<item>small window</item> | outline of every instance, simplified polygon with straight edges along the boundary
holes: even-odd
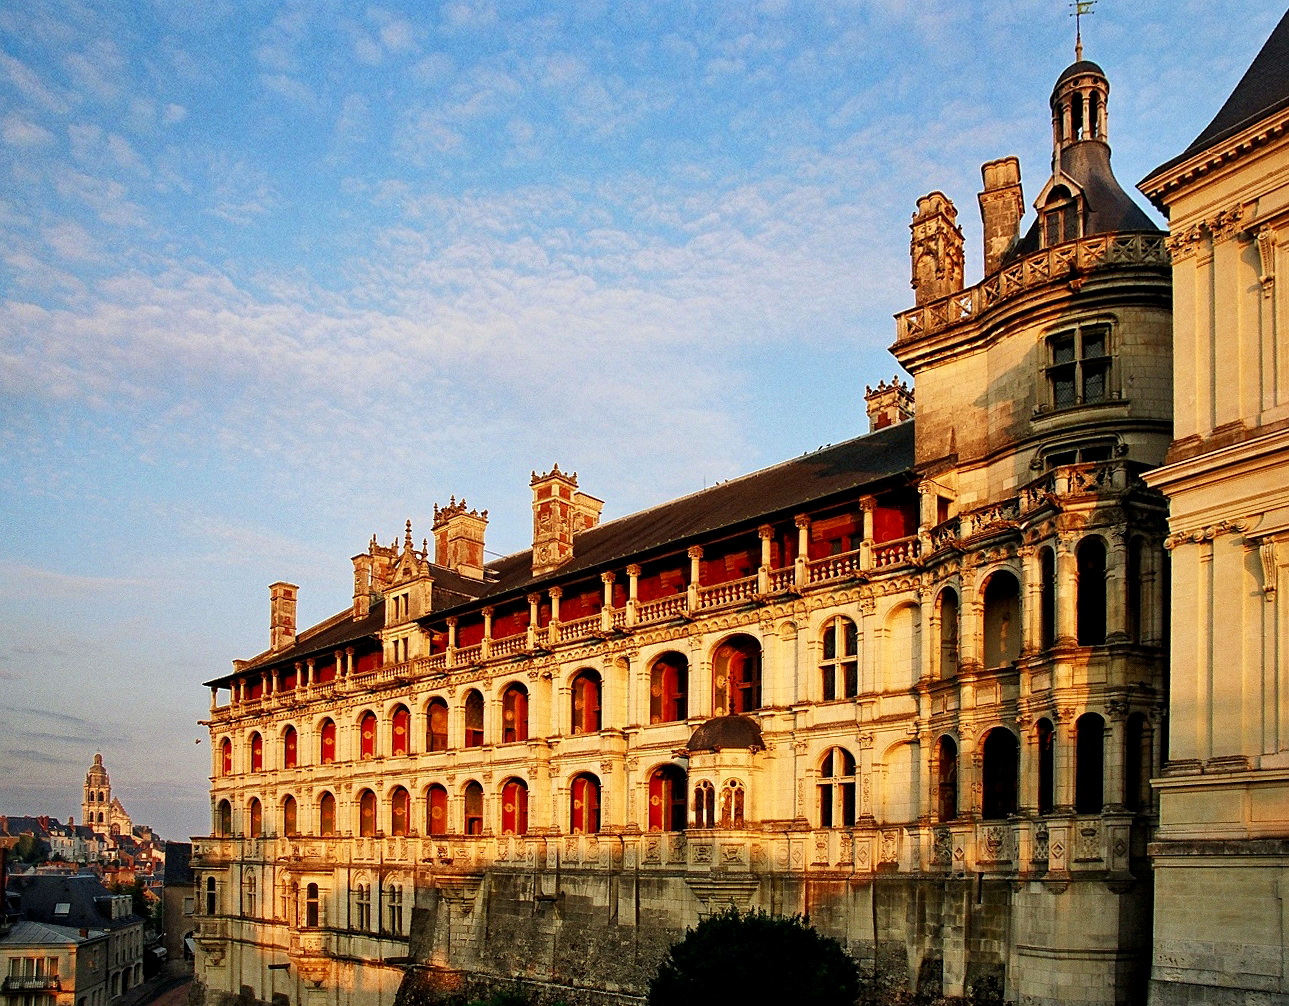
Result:
[[[251,735],[250,742],[250,770],[253,772],[259,772],[263,771],[263,740],[260,733],[256,732]]]
[[[395,707],[391,719],[392,727],[391,756],[401,756],[409,754],[410,724],[410,713],[406,706],[400,705]]]
[[[355,907],[355,918],[356,928],[361,931],[369,931],[371,927],[371,889],[370,885],[359,883],[356,888]]]
[[[426,833],[432,836],[440,836],[448,833],[448,792],[442,785],[434,784],[429,787],[426,798]]]
[[[598,732],[602,726],[602,685],[600,676],[596,671],[588,669],[578,673],[572,681],[572,733],[577,734]]]
[[[288,726],[283,733],[283,769],[293,769],[297,767],[298,755],[298,743],[297,732],[293,726]]]
[[[361,718],[359,726],[360,732],[360,758],[364,760],[375,758],[377,749],[377,719],[374,713],[366,712]]]
[[[448,750],[448,725],[449,717],[447,703],[439,697],[431,700],[427,708],[426,741],[426,750],[430,752],[439,752]]]
[[[705,780],[699,782],[694,788],[693,807],[694,827],[702,829],[710,829],[715,827],[715,789],[711,783]]]
[[[54,910],[54,916],[66,916],[70,914],[70,903],[56,903]]]
[[[390,816],[390,835],[401,837],[408,835],[410,812],[410,795],[406,789],[400,786],[395,788],[390,798],[391,803]]]
[[[483,833],[484,816],[483,805],[484,796],[482,786],[477,782],[472,781],[465,786],[464,795],[465,830],[466,835],[479,835]]]
[[[333,764],[336,759],[336,725],[332,719],[328,718],[323,720],[319,731],[320,743],[319,760],[321,764]]]
[[[833,748],[826,753],[820,768],[820,780],[818,788],[820,828],[852,827],[856,819],[856,785],[855,758],[843,748]]]
[[[947,735],[941,735],[936,749],[937,763],[936,767],[937,783],[937,816],[942,823],[956,819],[958,812],[958,752],[957,745],[953,738]]]
[[[502,833],[508,835],[525,835],[528,827],[528,787],[522,780],[511,779],[502,786]]]
[[[377,803],[375,793],[370,790],[363,790],[359,798],[359,835],[365,837],[375,836],[376,831],[376,809]]]
[[[1049,403],[1052,408],[1059,409],[1107,401],[1110,397],[1110,372],[1109,325],[1099,324],[1083,326],[1051,336],[1047,339],[1048,363],[1046,371],[1049,390]]]
[[[473,689],[466,693],[464,707],[465,729],[464,745],[466,748],[481,747],[484,742],[484,703],[482,693]]]
[[[650,723],[674,722],[684,720],[687,716],[688,661],[683,655],[675,652],[668,652],[655,660],[650,670]]]
[[[336,831],[336,802],[334,796],[328,792],[324,792],[319,801],[319,829],[321,835],[333,835]]]
[[[502,743],[513,743],[526,741],[528,737],[528,708],[529,698],[527,689],[522,684],[516,683],[507,687],[503,694],[502,709]]]
[[[655,831],[683,831],[686,825],[686,805],[687,783],[686,773],[676,765],[665,765],[654,771],[649,779],[649,829]]]
[[[319,886],[315,883],[309,883],[306,889],[306,912],[305,923],[306,927],[317,928],[320,924],[320,907]]]
[[[574,777],[571,788],[571,832],[576,833],[594,833],[599,831],[601,822],[600,811],[601,788],[598,778],[588,772]]]
[[[727,781],[722,789],[720,825],[722,828],[739,829],[743,828],[745,824],[745,790],[740,780],[732,779]]]

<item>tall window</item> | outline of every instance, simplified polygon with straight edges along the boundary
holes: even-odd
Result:
[[[823,629],[821,673],[822,677],[822,692],[824,701],[855,697],[858,692],[858,635],[856,623],[839,615],[826,623]]]
[[[401,935],[403,931],[403,888],[398,885],[390,885],[385,889],[388,925],[388,929],[392,934]]]
[[[577,734],[598,732],[602,728],[601,709],[602,681],[599,674],[593,670],[587,669],[579,672],[572,681],[572,733]]]
[[[298,834],[298,816],[297,803],[294,797],[289,794],[284,797],[282,806],[283,834],[287,836],[294,836]]]
[[[355,905],[356,929],[363,931],[371,931],[371,912],[372,908],[371,893],[371,885],[359,883],[356,889]]]
[[[262,735],[257,732],[253,732],[250,738],[250,770],[253,772],[259,772],[263,771],[263,742]]]
[[[501,828],[504,835],[525,835],[528,827],[528,789],[526,783],[518,779],[510,779],[503,785],[501,793],[502,801]]]
[[[1047,341],[1048,358],[1047,377],[1052,408],[1061,408],[1107,401],[1110,396],[1109,382],[1111,362],[1109,347],[1109,325],[1100,324],[1083,326],[1051,336]]]
[[[715,789],[711,782],[704,780],[695,785],[693,803],[694,827],[704,829],[715,828]]]
[[[1036,735],[1038,766],[1038,786],[1037,795],[1038,813],[1043,814],[1051,814],[1054,808],[1054,785],[1055,781],[1054,766],[1054,727],[1050,720],[1043,718],[1036,723]]]
[[[390,797],[390,835],[395,836],[406,836],[408,833],[410,813],[410,795],[404,787],[400,786],[395,788]]]
[[[522,742],[528,740],[528,710],[529,698],[527,688],[517,682],[507,687],[503,694],[502,709],[502,743]]]
[[[361,792],[359,798],[359,835],[366,837],[374,836],[376,832],[376,810],[377,802],[375,793],[368,789]]]
[[[653,662],[650,672],[650,723],[656,723],[681,721],[687,717],[688,661],[682,654],[668,651]]]
[[[941,735],[936,748],[937,762],[936,770],[937,780],[937,816],[939,821],[946,822],[956,819],[958,812],[958,748],[953,738],[947,735]]]
[[[1056,634],[1055,569],[1055,558],[1053,548],[1045,547],[1039,551],[1040,569],[1040,625],[1041,647],[1046,650],[1054,646]]]
[[[738,779],[729,779],[723,787],[721,795],[720,824],[721,828],[731,828],[736,829],[744,827],[745,821],[745,790],[743,784]]]
[[[1075,812],[1081,814],[1093,814],[1102,811],[1104,799],[1104,719],[1095,713],[1087,713],[1076,720]]]
[[[293,769],[297,767],[298,757],[298,739],[296,729],[292,726],[287,726],[283,734],[283,754],[282,763],[284,769]]]
[[[448,792],[442,785],[434,784],[429,787],[426,798],[426,833],[432,836],[440,836],[448,833]]]
[[[650,830],[661,831],[683,831],[686,825],[687,781],[686,773],[676,765],[664,765],[653,771],[649,781],[649,801],[648,824]]]
[[[1020,600],[1019,584],[1014,575],[1005,571],[999,571],[992,574],[986,583],[984,593],[984,658],[986,668],[997,668],[1006,666],[1019,657],[1021,641]]]
[[[465,831],[466,835],[479,835],[483,833],[484,814],[483,809],[483,788],[477,781],[471,781],[466,786],[464,790]]]
[[[464,703],[465,727],[464,746],[468,748],[483,746],[484,741],[484,703],[482,694],[477,690],[472,689],[466,694]]]
[[[217,901],[217,891],[215,877],[207,877],[205,884],[205,914],[210,915],[216,915],[218,906]]]
[[[1078,577],[1077,590],[1077,641],[1079,645],[1100,645],[1105,643],[1107,627],[1106,606],[1107,595],[1106,584],[1106,550],[1104,542],[1099,536],[1092,535],[1081,539],[1076,552]]]
[[[376,756],[377,746],[377,718],[373,712],[368,711],[364,713],[359,722],[360,746],[360,759],[371,759]]]
[[[825,755],[821,764],[818,790],[820,827],[825,828],[853,826],[856,818],[856,805],[855,758],[844,748],[832,748]]]
[[[263,818],[261,801],[257,798],[253,798],[249,801],[248,808],[248,834],[252,837],[258,838],[262,836],[263,828]]]
[[[955,677],[958,671],[959,653],[959,602],[957,593],[951,588],[945,588],[940,594],[937,601],[939,620],[939,676],[941,680],[949,680]]]
[[[987,819],[1002,819],[1017,812],[1017,791],[1019,760],[1018,744],[1014,735],[1005,728],[998,727],[989,731],[984,740],[983,749],[982,784],[983,794],[982,818]]]
[[[713,654],[713,714],[717,716],[751,712],[761,707],[761,647],[755,639],[747,635],[737,635],[723,642]]]
[[[1058,184],[1051,190],[1042,212],[1043,224],[1044,247],[1050,247],[1067,241],[1076,240],[1080,235],[1080,223],[1079,202],[1067,187]]]
[[[401,704],[395,707],[391,719],[392,730],[391,747],[391,756],[407,755],[409,751],[410,733],[410,713],[407,707]]]
[[[243,908],[246,915],[254,918],[257,914],[257,885],[255,875],[251,870],[245,870],[243,884],[244,897]]]
[[[336,831],[336,802],[334,796],[328,792],[324,792],[319,800],[319,830],[322,835],[334,835]]]
[[[306,889],[306,904],[305,923],[306,927],[317,928],[320,924],[320,907],[319,886],[315,883],[309,883]]]
[[[220,745],[220,774],[227,777],[233,773],[233,747],[230,739],[224,738]]]
[[[231,803],[227,800],[221,800],[217,806],[215,818],[215,828],[217,836],[226,837],[232,834],[232,810]]]
[[[571,832],[576,833],[591,833],[598,832],[600,828],[600,807],[601,787],[597,777],[589,773],[582,773],[573,778],[571,788]]]
[[[322,722],[319,732],[320,741],[319,762],[323,764],[333,764],[336,759],[336,725],[332,719],[326,718]]]
[[[449,713],[446,701],[440,698],[430,700],[427,709],[426,742],[426,750],[430,752],[447,751],[449,746],[448,735]]]

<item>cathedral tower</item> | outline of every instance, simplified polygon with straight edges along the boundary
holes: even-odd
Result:
[[[110,778],[104,766],[101,753],[96,753],[93,762],[86,775],[83,791],[83,800],[81,814],[82,823],[98,831],[106,831],[109,823],[109,813],[112,800]]]

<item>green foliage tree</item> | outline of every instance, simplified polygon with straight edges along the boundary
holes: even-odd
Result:
[[[23,834],[18,840],[11,854],[12,858],[17,861],[28,864],[39,864],[47,861],[50,853],[50,846],[43,840],[29,834]]]
[[[838,942],[815,931],[802,916],[782,917],[755,910],[744,914],[732,908],[704,920],[673,946],[650,984],[647,1006],[745,1006],[853,1006],[860,990],[857,966]]]

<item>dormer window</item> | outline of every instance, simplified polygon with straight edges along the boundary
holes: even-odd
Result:
[[[1080,234],[1081,215],[1078,198],[1065,185],[1057,185],[1052,188],[1043,209],[1043,223],[1044,245],[1049,247],[1079,238]]]
[[[1052,408],[1059,409],[1107,401],[1110,397],[1110,377],[1111,359],[1109,347],[1110,327],[1104,323],[1079,327],[1050,336],[1047,340],[1048,356],[1047,377]]]

